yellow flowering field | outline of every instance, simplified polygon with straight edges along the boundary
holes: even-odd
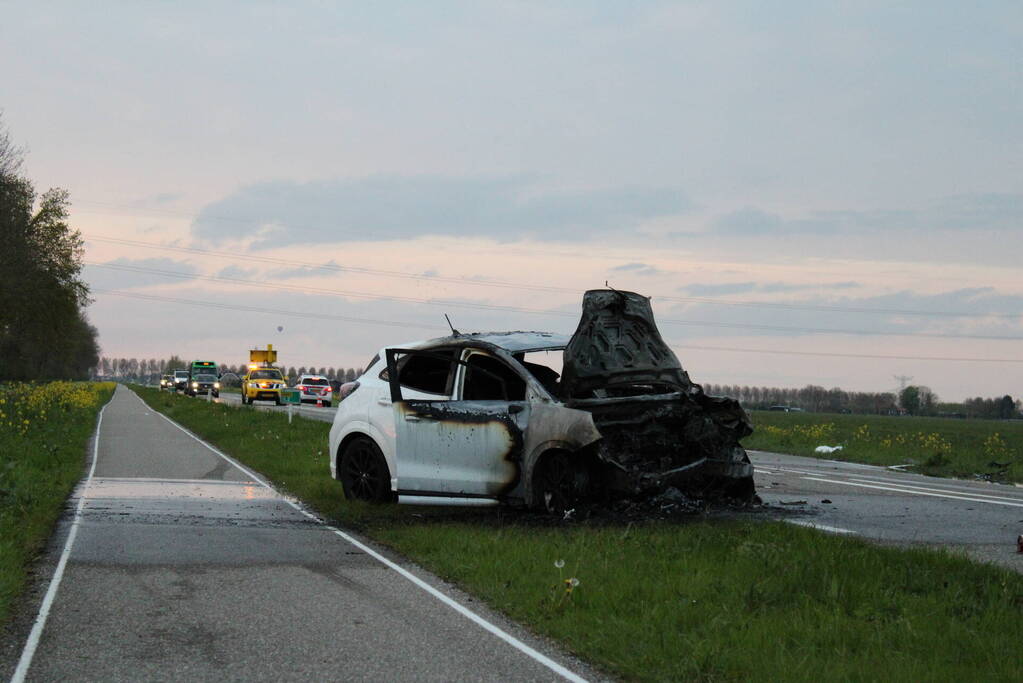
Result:
[[[892,416],[850,415],[753,411],[751,415],[755,426],[755,434],[743,441],[746,448],[812,456],[817,446],[842,446],[841,450],[818,457],[882,465],[907,465],[907,471],[943,476],[976,477],[994,481],[1023,482],[1023,421],[972,420]]]
[[[113,391],[114,383],[51,382],[0,384],[0,623],[4,620],[13,602],[23,587],[28,567],[49,536],[73,487],[83,474],[87,455],[86,447],[95,427],[96,415]]]

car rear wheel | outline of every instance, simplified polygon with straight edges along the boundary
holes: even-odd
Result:
[[[357,437],[344,448],[339,465],[339,475],[346,498],[350,500],[361,500],[373,503],[382,503],[394,500],[390,487],[390,474],[384,457],[377,445],[370,439],[363,437]]]

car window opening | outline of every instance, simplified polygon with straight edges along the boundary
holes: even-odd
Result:
[[[426,393],[450,396],[451,390],[451,373],[454,357],[451,351],[441,351],[428,354],[408,354],[397,360],[398,378],[401,386]]]
[[[497,358],[476,353],[469,356],[466,362],[466,378],[464,383],[462,396],[463,400],[493,400],[524,401],[526,397],[526,383],[511,368]]]

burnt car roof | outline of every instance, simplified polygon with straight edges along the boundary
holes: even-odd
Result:
[[[483,346],[488,345],[502,349],[512,354],[525,353],[534,351],[555,350],[566,347],[571,337],[567,335],[558,333],[535,331],[510,331],[506,332],[478,332],[453,335],[392,347],[413,349],[444,345],[470,346],[476,344]]]

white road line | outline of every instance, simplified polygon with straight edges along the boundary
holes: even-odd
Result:
[[[85,493],[93,480],[98,456],[98,446],[100,438],[100,430],[105,409],[109,405],[109,401],[99,411],[93,443],[93,455],[89,473],[81,492],[69,533],[55,571],[47,590],[15,671],[11,679],[11,683],[23,683],[30,667],[53,603],[60,585],[79,526],[86,497]]]
[[[985,499],[1008,501],[1012,502],[1023,503],[1023,499],[1016,497],[1008,497],[977,493],[963,489],[941,488],[935,488],[900,482],[894,482],[890,480],[876,480],[860,477],[854,477],[849,480],[872,484],[881,483],[890,483],[901,488],[914,489],[922,491],[929,491],[953,494],[958,495],[967,495]]]
[[[586,683],[586,680],[465,607],[407,570],[388,559],[343,531],[328,524],[303,508],[293,500],[283,495],[266,481],[228,455],[223,453],[190,431],[175,422],[159,411],[155,411],[158,415],[217,455],[229,462],[260,484],[272,491],[303,515],[321,524],[327,529],[380,562],[460,614],[559,675],[566,679],[575,683]],[[137,398],[149,407],[136,393]]]
[[[937,493],[915,490],[891,486],[885,486],[837,480],[810,476],[802,477],[808,480],[828,483],[832,483],[864,488],[883,490],[893,492],[944,498],[968,502],[974,502],[1016,507],[1023,508],[1023,503],[1010,502],[994,500],[988,500],[970,497],[963,495],[957,495]]]
[[[838,534],[856,534],[859,532],[843,528],[819,524],[805,520],[785,519],[787,523],[815,529],[822,531]]]
[[[780,472],[818,477],[823,476],[848,476],[849,480],[873,483],[888,483],[896,486],[955,494],[975,496],[983,498],[992,498],[1011,501],[1015,501],[1023,503],[1023,499],[1016,497],[1008,497],[976,492],[976,488],[963,484],[936,482],[921,482],[917,479],[909,481],[888,477],[859,475],[855,474],[843,475],[801,470],[776,468],[772,470],[763,470],[755,468],[755,472],[763,474],[776,474]],[[931,487],[920,486],[921,483],[930,483]],[[932,488],[940,485],[943,488]]]

